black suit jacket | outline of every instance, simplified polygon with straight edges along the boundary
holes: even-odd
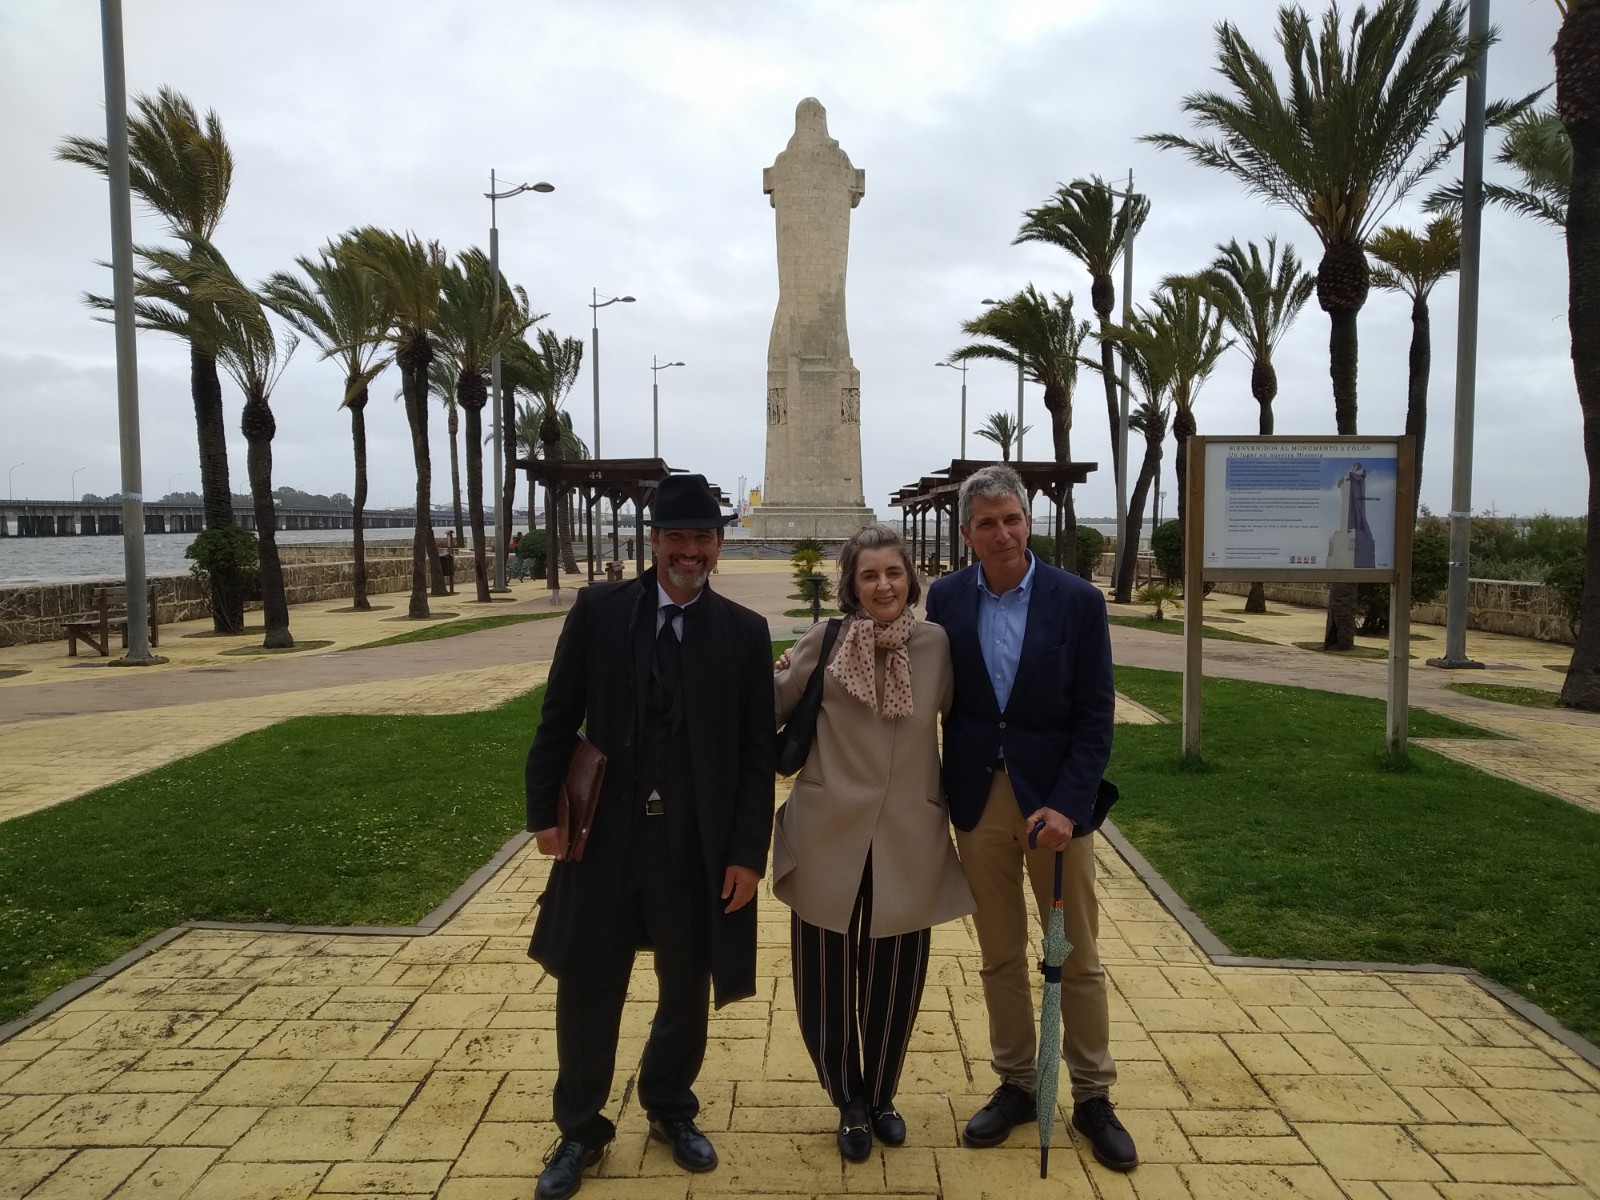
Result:
[[[656,575],[653,569],[639,579],[581,588],[559,639],[546,688],[541,720],[526,759],[525,780],[528,830],[554,827],[560,785],[580,727],[608,759],[604,783],[583,862],[553,864],[529,953],[555,975],[582,964],[586,945],[632,923],[619,895],[633,822],[644,819],[635,761],[655,639]],[[712,592],[709,587],[684,611],[682,684],[695,802],[693,833],[701,859],[716,1005],[751,995],[755,990],[756,902],[727,915],[720,893],[726,869],[734,864],[765,873],[773,823],[775,742],[770,633],[763,617]]]
[[[1095,587],[1076,576],[1037,561],[1018,671],[1004,712],[999,707],[978,640],[979,564],[935,581],[928,591],[928,619],[944,627],[949,639],[955,679],[955,702],[943,725],[944,780],[953,823],[963,831],[975,827],[987,800],[997,759],[1003,750],[1008,774],[1023,814],[1048,806],[1071,818],[1079,835],[1097,829],[1115,796],[1115,788],[1102,780],[1112,747],[1115,701],[1109,629],[1104,598]]]

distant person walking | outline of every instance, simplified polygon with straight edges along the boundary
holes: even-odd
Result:
[[[778,718],[787,721],[815,671],[823,670],[822,701],[811,751],[778,818],[773,850],[773,892],[790,907],[793,984],[802,1035],[824,1089],[840,1112],[837,1140],[842,1157],[859,1162],[870,1156],[874,1137],[892,1147],[904,1143],[907,1127],[893,1104],[928,968],[932,926],[971,913],[975,905],[955,853],[942,794],[937,738],[938,718],[952,703],[952,681],[947,640],[942,629],[919,620],[912,607],[921,594],[910,556],[897,532],[875,523],[848,540],[839,556],[839,604],[846,617],[829,662],[820,661],[827,623],[816,624],[800,639],[775,677]]]
[[[955,701],[943,724],[944,780],[961,861],[977,903],[974,925],[981,949],[993,1068],[1002,1081],[990,1100],[965,1126],[963,1140],[974,1147],[998,1146],[1018,1124],[1035,1120],[1037,1030],[1034,1022],[1029,915],[1019,877],[1027,873],[1041,929],[1050,907],[1055,852],[1064,851],[1064,934],[1074,947],[1064,963],[1061,988],[1063,1055],[1070,1073],[1074,1128],[1088,1140],[1098,1162],[1117,1171],[1133,1170],[1138,1161],[1132,1138],[1116,1116],[1108,1095],[1118,1076],[1109,1048],[1109,1013],[1104,972],[1098,954],[1093,836],[1116,793],[1102,778],[1112,747],[1115,697],[1105,600],[1089,582],[1037,560],[1026,547],[1031,528],[1027,492],[1014,469],[996,464],[969,475],[958,492],[961,536],[979,561],[931,585],[927,612],[948,634],[955,677]]]
[[[564,860],[567,836],[557,823],[557,798],[580,727],[607,758],[603,787],[583,859],[553,864],[529,951],[556,979],[557,1076],[552,1106],[560,1134],[537,1184],[540,1200],[561,1200],[579,1189],[583,1170],[598,1160],[617,1131],[603,1111],[610,1095],[623,1007],[637,949],[652,947],[660,997],[638,1071],[637,1095],[653,1136],[671,1146],[676,1164],[691,1172],[710,1171],[719,1159],[695,1121],[700,1105],[693,1087],[705,1054],[710,993],[719,1007],[755,993],[757,884],[766,867],[773,817],[774,765],[770,635],[764,618],[712,592],[707,581],[722,546],[724,517],[703,476],[663,478],[652,505],[651,542],[658,564],[637,579],[580,589],[554,652],[541,718],[526,763],[527,824],[543,853]]]

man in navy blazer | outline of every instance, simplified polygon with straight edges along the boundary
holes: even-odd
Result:
[[[1030,922],[1020,878],[1024,869],[1031,883],[1041,925],[1051,905],[1055,851],[1064,851],[1063,902],[1065,933],[1074,948],[1063,966],[1061,994],[1063,1046],[1074,1102],[1072,1122],[1104,1166],[1127,1172],[1137,1165],[1136,1149],[1108,1099],[1117,1072],[1109,1050],[1109,1017],[1104,973],[1098,955],[1093,837],[1116,791],[1102,779],[1112,747],[1115,696],[1105,600],[1090,583],[1037,560],[1026,548],[1031,526],[1027,496],[1020,477],[1009,466],[993,465],[971,475],[959,495],[961,533],[979,562],[931,585],[926,612],[949,636],[955,679],[955,703],[943,723],[944,782],[962,864],[978,905],[974,920],[983,958],[982,975],[990,1024],[992,1064],[1002,1083],[963,1130],[966,1144],[982,1147],[1003,1143],[1014,1126],[1035,1119],[1037,1039],[1033,1008]]]

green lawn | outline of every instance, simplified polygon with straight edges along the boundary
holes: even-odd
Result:
[[[541,689],[487,712],[444,716],[305,717],[289,721],[63,804],[0,823],[0,1023],[17,1016],[53,990],[101,966],[155,933],[188,919],[335,924],[415,924],[523,826],[522,762],[540,711]]]
[[[1539,688],[1459,682],[1445,684],[1447,690],[1470,696],[1504,703],[1537,708],[1555,708],[1559,696],[1558,692]]]
[[[366,649],[448,638],[499,627],[554,618],[566,614],[562,611],[510,614],[469,618],[418,627],[389,637],[356,646],[351,649]]]
[[[1382,701],[1226,680],[1205,683],[1204,767],[1182,762],[1180,725],[1119,727],[1110,775],[1123,791],[1113,818],[1216,934],[1237,954],[1271,957],[1440,963],[1472,967],[1529,997],[1586,1037],[1600,1036],[1600,816],[1412,747],[1405,769],[1385,769]],[[1179,675],[1121,667],[1118,689],[1177,721],[1181,709]],[[1414,709],[1410,727],[1414,736],[1474,736],[1481,731]]]
[[[1147,617],[1113,614],[1107,617],[1110,624],[1182,637],[1184,627],[1182,616],[1170,617],[1158,622]],[[1202,639],[1220,640],[1258,644],[1273,644],[1268,640],[1202,624]]]

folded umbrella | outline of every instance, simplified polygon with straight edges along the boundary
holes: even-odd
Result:
[[[1065,937],[1062,899],[1063,851],[1057,851],[1054,857],[1054,878],[1053,899],[1046,923],[1040,967],[1044,980],[1037,1061],[1036,1101],[1041,1155],[1040,1162],[1040,1178],[1048,1178],[1048,1153],[1053,1130],[1061,1057],[1060,993],[1061,987],[1061,967],[1073,947]],[[1030,833],[1030,847],[1036,847],[1038,833],[1044,825],[1041,820]]]

